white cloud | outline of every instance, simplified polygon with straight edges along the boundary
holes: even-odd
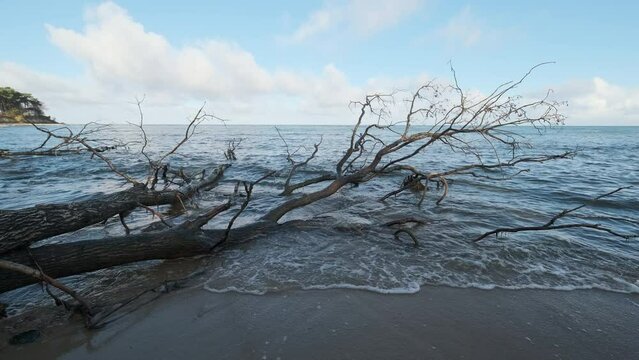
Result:
[[[339,17],[339,15],[333,11],[322,9],[312,13],[308,19],[301,25],[297,29],[290,38],[294,42],[301,42],[317,34],[328,30]]]
[[[379,0],[349,0],[340,2],[327,2],[324,7],[311,13],[307,19],[287,39],[293,42],[302,42],[322,33],[335,29],[351,31],[363,36],[368,36],[387,28],[395,25],[416,11],[423,4],[425,0],[397,0],[393,1]]]
[[[565,111],[568,116],[566,123],[572,125],[590,125],[594,124],[605,125],[639,125],[639,88],[628,88],[612,84],[598,76],[586,81],[574,81],[558,87],[556,92],[557,96],[565,98],[568,102],[568,107]]]
[[[197,96],[231,96],[241,94],[256,94],[272,90],[276,86],[267,71],[259,66],[251,54],[234,44],[216,40],[204,41],[195,45],[178,48],[171,45],[163,36],[145,30],[143,26],[132,19],[125,10],[114,4],[109,2],[90,10],[86,17],[87,25],[83,32],[79,32],[47,25],[47,29],[52,42],[61,49],[86,64],[92,76],[104,83],[116,86],[127,85],[131,83],[143,85],[144,90],[169,90]]]
[[[94,121],[109,123],[122,123],[128,121],[136,120],[135,106],[131,103],[136,96],[144,93],[124,92],[115,90],[105,86],[91,78],[64,78],[53,75],[37,72],[18,64],[6,62],[0,62],[0,85],[5,86],[10,86],[20,91],[32,93],[45,104],[47,112],[61,121],[71,123],[83,123]],[[155,116],[170,122],[179,122],[192,111],[196,105],[182,99],[176,99],[166,95],[156,94],[145,103],[150,106],[150,120]]]
[[[48,103],[51,111],[64,121],[81,121],[96,120],[96,110],[87,109],[89,104],[114,105],[131,108],[129,104],[136,96],[146,95],[148,105],[160,104],[184,110],[184,105],[206,100],[220,113],[229,113],[231,118],[244,122],[285,122],[289,119],[301,120],[293,112],[312,112],[321,117],[323,122],[341,122],[349,118],[348,101],[360,97],[363,89],[350,84],[345,74],[330,63],[317,74],[305,74],[284,70],[270,71],[259,64],[252,54],[234,43],[218,40],[205,40],[182,47],[175,47],[162,35],[148,31],[122,8],[109,1],[87,11],[85,18],[85,29],[78,31],[47,25],[49,37],[53,44],[82,63],[86,68],[86,76],[75,79],[65,79],[35,72],[15,64],[0,63],[0,82],[32,92]],[[124,111],[113,119],[121,123]],[[85,117],[79,117],[79,109],[86,110]],[[181,121],[174,118],[159,120],[166,122]],[[102,110],[97,120],[105,120]],[[315,121],[311,118],[303,120]]]
[[[420,0],[397,0],[393,1],[379,0],[352,0],[348,9],[348,19],[353,25],[356,30],[365,35],[371,34],[397,24],[403,19],[416,11],[424,2]]]
[[[452,45],[461,44],[467,47],[475,45],[480,41],[485,34],[484,26],[474,15],[471,10],[470,6],[465,6],[460,12],[450,19],[444,27],[440,29],[439,33],[447,39]]]
[[[134,121],[137,115],[135,106],[131,104],[135,97],[146,94],[147,120],[158,123],[179,123],[206,99],[209,104],[209,109],[238,123],[351,124],[355,116],[348,108],[349,101],[360,99],[366,93],[388,91],[398,89],[411,90],[429,78],[425,75],[402,78],[373,78],[357,85],[351,83],[346,74],[330,63],[315,73],[302,73],[285,69],[271,70],[261,65],[252,53],[231,42],[219,40],[204,40],[181,47],[173,45],[162,35],[148,31],[125,11],[110,1],[87,11],[86,26],[81,32],[49,25],[47,29],[52,42],[65,52],[79,60],[86,70],[83,75],[70,78],[41,73],[14,63],[0,62],[0,84],[33,93],[47,105],[52,115],[65,122],[86,122],[91,121],[114,122]],[[556,97],[568,100],[570,105],[566,110],[569,124],[639,124],[639,89],[626,88],[612,84],[600,77],[585,81],[576,81],[557,88]],[[358,23],[359,31],[366,32],[391,24],[389,19],[399,19],[405,5],[388,18],[370,16]],[[392,11],[384,7],[351,0],[349,17],[361,12]],[[478,41],[477,36],[465,37],[466,44]],[[316,28],[322,28],[325,20],[317,20]],[[316,30],[309,28],[309,34]]]

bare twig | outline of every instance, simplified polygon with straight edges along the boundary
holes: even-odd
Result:
[[[293,155],[303,147],[299,148],[292,153],[290,151],[288,144],[277,127],[275,127],[279,137],[284,143],[287,154],[287,160],[291,165],[290,169],[284,184],[284,188],[281,195],[288,195],[292,193],[295,189],[310,185],[312,183],[324,181],[319,178],[317,178],[308,183],[308,180],[301,183],[291,185],[291,181],[297,170],[307,165],[316,155],[323,140],[323,135],[320,139],[319,142],[314,144],[314,149],[312,153],[302,161],[298,161],[294,160]]]
[[[227,210],[232,206],[232,198],[226,202],[218,206],[213,208],[201,215],[195,218],[196,219],[189,220],[180,225],[183,228],[194,229],[198,229],[206,224],[213,218],[219,214]]]
[[[578,210],[587,206],[589,204],[585,203],[576,207],[562,211],[554,216],[545,224],[537,226],[516,227],[508,228],[499,228],[485,233],[473,240],[473,242],[478,242],[492,235],[497,235],[504,233],[511,233],[531,231],[537,231],[558,230],[572,228],[585,228],[608,233],[617,237],[625,239],[637,238],[639,235],[627,234],[623,234],[611,229],[595,223],[574,223],[555,225],[556,221]],[[621,187],[614,190],[596,197],[590,201],[595,201],[610,196],[629,187]]]
[[[125,230],[125,232],[128,236],[130,233],[130,229],[127,225],[125,221],[125,216],[127,216],[123,213],[119,213],[121,214],[118,214],[119,218],[120,221]]]
[[[231,229],[235,221],[247,207],[251,199],[252,193],[254,186],[271,176],[275,174],[275,171],[271,171],[257,180],[251,183],[243,182],[244,190],[245,188],[246,197],[240,208],[236,213],[231,219],[228,224],[225,232],[222,238],[222,240],[219,244],[226,242],[229,238]]]
[[[33,277],[54,287],[57,288],[70,296],[78,302],[84,313],[90,316],[91,314],[91,309],[87,302],[78,294],[73,290],[55,279],[48,276],[41,271],[25,265],[6,260],[0,258],[0,268],[21,273]]]
[[[404,233],[408,235],[410,237],[414,244],[414,246],[419,246],[419,243],[416,236],[415,236],[411,230],[407,229],[399,229],[394,232],[394,236],[396,240],[401,240],[399,235],[402,233]]]
[[[138,206],[143,208],[151,213],[153,217],[158,217],[162,224],[163,224],[167,227],[170,228],[173,226],[167,222],[162,214],[150,207],[140,203],[137,203]]]
[[[231,161],[238,160],[236,156],[235,151],[239,146],[243,140],[242,138],[238,139],[232,139],[227,142],[227,149],[224,153],[225,159]]]
[[[140,184],[139,182],[116,167],[114,163],[109,158],[102,154],[104,150],[97,148],[90,144],[90,140],[85,138],[80,135],[84,132],[82,131],[75,135],[70,129],[66,128],[71,135],[60,135],[55,132],[55,130],[49,130],[32,123],[30,124],[36,128],[36,129],[49,135],[54,138],[60,139],[67,143],[74,142],[81,144],[87,151],[91,152],[93,156],[97,157],[107,164],[110,170],[128,182],[134,185]]]

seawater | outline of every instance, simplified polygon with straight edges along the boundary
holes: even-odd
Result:
[[[639,292],[639,239],[626,240],[586,229],[512,234],[474,244],[470,240],[492,228],[543,224],[558,211],[578,205],[595,196],[622,186],[635,186],[597,202],[579,212],[573,220],[599,222],[623,232],[637,233],[639,217],[639,127],[559,127],[540,133],[531,128],[515,128],[533,147],[526,152],[547,154],[579,149],[576,158],[523,166],[531,169],[508,182],[461,176],[453,178],[448,196],[439,206],[434,203],[440,193],[434,189],[419,208],[416,196],[408,192],[380,203],[379,197],[399,186],[402,176],[382,177],[356,187],[348,186],[334,196],[288,214],[280,230],[228,248],[211,258],[196,260],[204,288],[214,292],[234,291],[255,294],[292,289],[352,288],[385,293],[415,293],[424,285],[442,285],[460,287],[524,289],[600,289],[619,292]],[[284,198],[279,196],[287,167],[285,147],[273,126],[203,126],[171,161],[171,166],[195,173],[225,162],[223,152],[229,139],[244,139],[236,151],[238,159],[227,172],[221,186],[201,195],[199,207],[191,209],[187,215],[193,215],[224,199],[238,180],[255,180],[271,169],[282,171],[256,187],[253,201],[236,225],[248,224]],[[65,202],[122,189],[126,186],[98,160],[84,154],[56,157],[25,157],[0,159],[0,209],[17,209],[43,203]],[[280,130],[292,150],[299,148],[300,157],[311,152],[313,143],[323,139],[319,154],[298,176],[302,178],[331,170],[349,141],[350,126],[280,126]],[[165,276],[159,261],[155,261],[68,278],[70,283],[88,293],[115,286],[127,287],[127,283]],[[114,126],[105,130],[102,138],[116,137],[132,145],[108,153],[116,165],[131,174],[144,176],[145,160],[135,154],[140,135],[132,126]],[[425,170],[439,170],[475,160],[440,146],[413,159],[412,163]],[[37,146],[44,138],[31,127],[2,127],[0,131],[0,149],[25,150]],[[382,223],[407,216],[423,218],[426,224],[413,230],[420,243],[417,248],[409,241],[397,241]],[[146,127],[155,154],[171,148],[183,135],[184,126],[151,126]],[[49,243],[124,234],[121,227],[114,218],[107,223],[45,241]],[[28,302],[36,301],[32,287],[2,295]],[[151,220],[149,213],[137,210],[129,217],[130,226],[141,226]],[[210,223],[207,227],[223,227],[235,208]],[[600,216],[634,219],[635,222],[600,220]]]

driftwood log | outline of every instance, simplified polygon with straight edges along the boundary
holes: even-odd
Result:
[[[40,246],[30,249],[30,253],[26,250],[17,250],[4,255],[1,259],[27,265],[32,264],[34,258],[49,277],[58,278],[141,261],[159,259],[174,259],[211,253],[218,244],[224,240],[225,230],[207,230],[183,228],[179,228],[117,237],[108,237],[96,240],[84,240],[61,244]],[[37,282],[40,280],[28,275],[0,269],[0,293]],[[233,229],[233,236],[240,238],[249,238],[269,229],[270,224],[266,223],[243,228]]]
[[[157,191],[149,189],[143,185],[135,185],[126,190],[110,194],[96,196],[86,200],[64,204],[46,204],[18,210],[0,210],[0,254],[18,248],[27,246],[33,243],[50,237],[75,231],[104,221],[119,214],[125,214],[138,207],[145,206],[170,205],[179,205],[199,192],[214,187],[222,177],[227,164],[215,169],[209,176],[198,182],[186,185],[176,190]]]

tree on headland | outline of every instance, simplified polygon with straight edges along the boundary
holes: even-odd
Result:
[[[45,115],[44,111],[45,105],[31,94],[19,92],[10,87],[0,87],[0,123],[26,123],[30,122],[39,123],[57,123],[49,116]]]

